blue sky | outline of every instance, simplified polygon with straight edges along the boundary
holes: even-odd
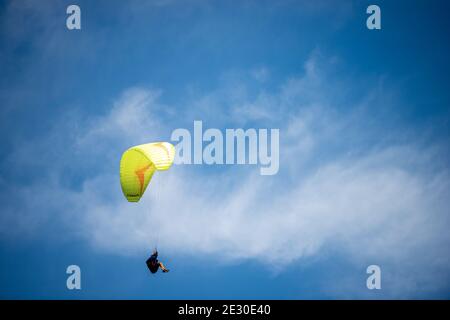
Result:
[[[214,1],[159,1],[77,1],[82,13],[82,30],[70,31],[65,28],[67,1],[6,1],[0,5],[0,91],[1,111],[0,188],[0,297],[26,299],[122,298],[155,299],[239,298],[310,299],[449,298],[450,281],[449,228],[449,125],[450,81],[448,3],[444,1],[377,1],[382,13],[382,30],[369,31],[366,27],[368,1]],[[275,176],[260,176],[256,166],[178,165],[156,177],[138,206],[126,202],[120,190],[118,166],[122,152],[132,145],[168,139],[175,128],[192,129],[194,120],[202,120],[206,128],[280,128],[280,171]],[[171,270],[169,274],[149,275],[144,263],[157,238],[161,257]],[[82,267],[82,291],[67,291],[65,270],[72,263]],[[366,289],[366,268],[373,263],[382,268],[382,290]]]

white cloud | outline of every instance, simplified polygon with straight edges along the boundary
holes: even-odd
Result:
[[[76,190],[63,185],[62,177],[72,154],[67,152],[60,140],[61,131],[58,126],[44,139],[19,146],[9,160],[19,164],[28,164],[24,150],[35,152],[52,145],[56,153],[64,153],[55,162],[49,181],[38,180],[30,186],[17,186],[15,193],[22,201],[9,204],[9,208],[2,213],[1,233],[7,238],[12,230],[31,233],[40,231],[40,226],[57,215],[71,226],[71,231],[84,238],[97,248],[119,254],[134,254],[146,251],[158,240],[165,250],[187,254],[209,254],[213,259],[276,261],[279,268],[298,259],[321,254],[322,249],[330,246],[349,257],[356,264],[383,262],[395,271],[398,291],[391,291],[394,296],[403,296],[417,290],[414,284],[425,282],[431,290],[447,285],[441,279],[448,279],[449,256],[446,249],[450,243],[446,230],[449,225],[448,202],[450,194],[448,169],[433,162],[441,153],[439,146],[423,146],[409,139],[400,144],[359,145],[356,136],[363,140],[375,131],[379,134],[382,126],[365,131],[366,118],[360,107],[346,109],[345,115],[333,105],[341,87],[336,83],[334,91],[323,90],[325,76],[313,58],[306,63],[306,75],[301,78],[288,80],[278,92],[260,92],[253,98],[243,95],[232,103],[232,111],[222,106],[228,102],[225,92],[211,93],[189,105],[204,108],[204,103],[210,103],[210,111],[204,114],[191,109],[180,115],[188,123],[202,115],[214,123],[229,122],[244,125],[243,110],[254,114],[252,107],[259,112],[251,121],[264,117],[264,124],[271,124],[281,129],[281,170],[279,175],[270,177],[258,176],[256,168],[230,167],[206,174],[193,166],[176,166],[167,172],[155,175],[143,200],[137,204],[127,203],[121,193],[118,178],[118,162],[122,151],[129,146],[160,138],[172,123],[162,112],[171,108],[159,104],[159,92],[143,89],[128,89],[104,116],[82,122],[75,129],[64,134],[61,140],[73,142],[75,158],[71,164],[77,168],[77,161],[89,163],[92,168],[105,167],[97,173],[85,176],[81,188]],[[432,270],[446,270],[434,275]]]

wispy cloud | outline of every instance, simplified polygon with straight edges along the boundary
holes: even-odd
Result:
[[[26,141],[19,145],[7,160],[19,167],[39,166],[41,175],[28,185],[17,185],[2,180],[2,189],[9,188],[15,196],[1,196],[6,207],[1,216],[1,234],[4,239],[12,236],[11,231],[36,236],[45,229],[45,224],[56,217],[67,224],[72,233],[87,240],[98,249],[120,254],[133,254],[145,251],[159,239],[160,244],[174,253],[210,255],[212,259],[276,261],[279,268],[302,258],[321,254],[324,248],[332,247],[357,264],[369,262],[389,265],[399,283],[392,295],[403,296],[416,289],[404,285],[409,281],[426,283],[431,289],[445,286],[448,278],[449,256],[446,250],[450,242],[446,228],[449,224],[448,201],[450,195],[448,167],[436,160],[445,153],[439,145],[425,144],[404,136],[402,130],[385,132],[382,122],[372,122],[371,111],[382,98],[378,87],[368,99],[355,100],[353,104],[342,108],[343,100],[348,103],[342,89],[352,83],[340,83],[329,76],[321,58],[315,54],[305,64],[305,75],[288,79],[275,90],[257,90],[249,93],[244,80],[238,86],[205,93],[185,103],[188,107],[162,105],[159,91],[140,88],[127,89],[113,105],[108,113],[93,119],[83,119],[82,115],[69,114],[43,139]],[[128,203],[122,196],[118,179],[118,165],[121,153],[129,146],[169,137],[170,130],[183,123],[189,125],[195,119],[208,121],[213,125],[277,127],[281,132],[281,152],[280,173],[272,177],[259,176],[256,169],[249,167],[227,167],[205,173],[193,166],[175,166],[171,170],[155,175],[145,197],[139,204]],[[67,170],[79,170],[82,177],[78,187],[65,183]],[[48,157],[38,157],[42,163],[30,163],[30,156],[44,151],[50,152]],[[398,139],[379,138],[387,134],[402,137]],[[429,269],[426,275],[420,272],[424,265]]]

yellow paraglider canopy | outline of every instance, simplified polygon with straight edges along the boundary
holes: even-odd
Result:
[[[173,145],[167,142],[157,142],[153,143],[144,144],[132,147],[123,153],[120,164],[120,180],[123,193],[129,202],[138,202],[144,193],[155,171],[168,170],[174,162],[175,149]]]

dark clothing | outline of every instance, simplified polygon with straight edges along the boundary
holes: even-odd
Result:
[[[157,254],[153,254],[146,262],[147,266],[151,273],[156,273],[158,270],[159,266],[159,262],[157,258]]]

